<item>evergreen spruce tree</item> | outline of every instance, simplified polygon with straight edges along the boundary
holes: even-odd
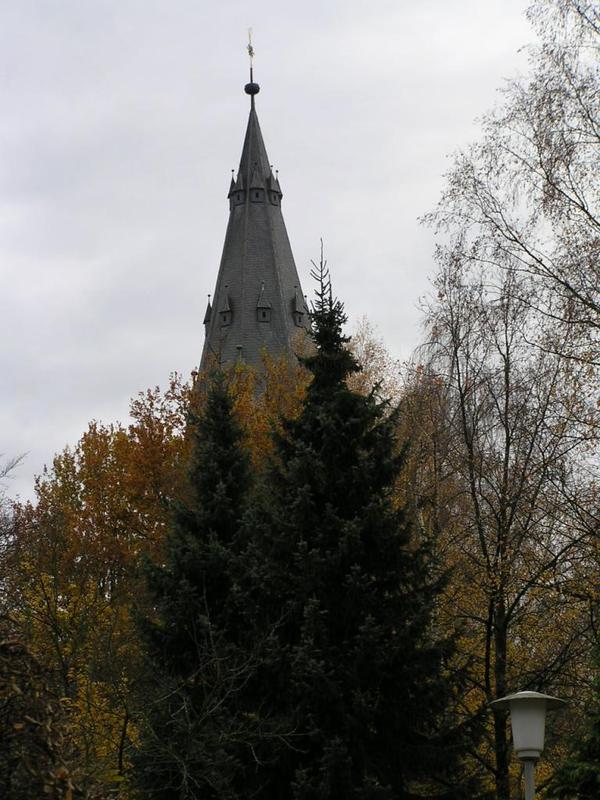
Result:
[[[234,606],[237,538],[250,478],[248,458],[242,447],[242,434],[232,412],[232,402],[224,377],[220,373],[213,378],[202,414],[190,414],[188,430],[191,440],[188,499],[177,506],[167,540],[164,564],[146,566],[148,586],[155,613],[151,619],[142,620],[141,627],[148,651],[150,679],[139,747],[134,757],[134,781],[141,795],[156,800],[182,800],[237,797],[235,786],[239,763],[235,751],[248,732],[247,718],[238,713],[236,701],[252,670],[252,654],[238,645]]]
[[[595,672],[592,690],[592,697],[587,710],[583,735],[577,738],[569,755],[554,776],[547,794],[553,800],[597,800],[600,796],[600,647],[597,646],[594,653],[594,668]]]
[[[341,331],[346,319],[342,304],[333,298],[328,272],[323,260],[313,275],[319,283],[313,314],[313,335],[317,352],[304,361],[313,376],[300,417],[285,423],[261,504],[252,514],[252,543],[245,562],[255,589],[246,595],[247,614],[268,638],[260,672],[253,683],[255,714],[269,720],[278,735],[264,738],[254,751],[247,775],[247,796],[268,800],[384,800],[417,797],[463,797],[456,773],[460,750],[459,737],[446,726],[453,691],[444,676],[444,665],[453,650],[453,639],[435,635],[435,602],[444,581],[437,575],[425,536],[420,538],[406,510],[395,505],[394,487],[405,460],[395,441],[397,413],[373,391],[368,397],[349,390],[346,379],[359,368]]]

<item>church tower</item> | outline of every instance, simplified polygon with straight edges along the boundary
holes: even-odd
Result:
[[[281,211],[282,193],[277,175],[270,165],[260,128],[255,106],[255,98],[259,91],[258,83],[254,83],[251,68],[250,81],[244,88],[250,99],[250,112],[237,176],[232,176],[229,192],[229,219],[213,300],[209,300],[204,318],[205,340],[200,369],[205,370],[211,363],[232,364],[240,361],[259,368],[263,351],[274,357],[294,353],[294,344],[305,337],[309,327],[308,313]]]

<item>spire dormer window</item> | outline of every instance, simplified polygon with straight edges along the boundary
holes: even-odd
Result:
[[[244,203],[245,197],[245,189],[243,177],[241,170],[238,173],[237,179],[235,179],[232,170],[232,176],[230,188],[228,196],[230,200],[230,207],[232,207]]]
[[[294,322],[297,327],[307,327],[305,322],[308,309],[307,308],[305,300],[297,285],[295,288],[295,293],[292,306],[293,308],[293,316]]]
[[[278,179],[273,173],[271,164],[271,171],[267,179],[266,185],[268,192],[268,197],[272,205],[278,205],[281,197],[281,193],[279,184]]]
[[[272,306],[265,294],[265,285],[262,281],[258,300],[257,303],[257,321],[263,323],[271,323],[271,318]]]
[[[236,206],[242,205],[245,201],[245,190],[236,190],[231,192],[229,196],[230,204],[230,209]]]
[[[224,299],[220,306],[219,311],[219,322],[222,328],[223,327],[230,325],[232,320],[232,312],[230,304],[229,296],[227,291],[228,287],[226,285]]]
[[[260,202],[264,202],[265,196],[265,191],[264,187],[265,183],[264,175],[263,175],[258,161],[254,161],[253,168],[249,183],[249,195],[250,201],[255,203]]]

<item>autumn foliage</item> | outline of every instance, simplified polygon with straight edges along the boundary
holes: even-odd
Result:
[[[186,427],[191,405],[203,403],[202,375],[186,383],[174,374],[166,391],[154,388],[132,400],[130,425],[92,423],[74,448],[66,448],[36,482],[36,503],[15,507],[9,542],[3,553],[6,599],[27,643],[27,653],[43,667],[60,703],[63,734],[76,744],[70,756],[69,775],[77,794],[91,799],[126,795],[130,748],[137,741],[135,691],[144,671],[135,619],[136,610],[145,604],[145,584],[139,569],[141,556],[159,559],[174,502],[186,488],[185,475],[188,447]],[[271,434],[282,418],[298,412],[306,381],[301,369],[265,357],[264,373],[239,368],[230,376],[236,412],[242,423],[252,462],[258,467],[271,449]]]
[[[504,800],[520,796],[520,768],[513,757],[507,714],[489,711],[489,701],[519,688],[553,692],[570,700],[570,712],[552,723],[538,777],[540,795],[577,800],[573,775],[598,775],[598,695],[598,609],[600,578],[599,380],[600,376],[600,197],[598,190],[600,142],[600,12],[597,1],[536,0],[528,12],[538,36],[528,76],[507,84],[500,104],[484,118],[480,141],[455,157],[438,206],[426,219],[440,236],[432,294],[424,303],[424,343],[406,365],[395,363],[366,321],[349,345],[362,370],[347,373],[345,386],[374,402],[383,395],[393,401],[377,407],[404,466],[384,495],[388,510],[408,509],[416,541],[426,541],[447,579],[427,622],[438,638],[457,644],[445,663],[447,674],[464,676],[447,717],[468,733],[459,782],[479,787],[473,798]],[[152,685],[147,642],[140,634],[139,618],[152,619],[158,608],[146,581],[147,565],[167,563],[166,535],[176,509],[191,501],[189,419],[200,417],[206,401],[207,376],[194,374],[189,382],[174,374],[165,389],[150,389],[132,400],[128,424],[92,422],[75,446],[63,450],[37,480],[35,502],[9,507],[0,496],[0,793],[9,800],[44,796],[56,800],[136,800],[131,754],[140,751],[150,729],[141,712],[146,687]],[[296,456],[275,443],[303,417],[310,377],[303,366],[265,356],[261,370],[233,367],[227,375],[231,411],[253,478],[284,472]],[[285,497],[265,514],[273,544],[286,522]],[[299,785],[310,800],[315,785],[327,797],[322,779],[309,763]],[[203,664],[211,681],[223,666],[203,649]],[[330,775],[329,756],[343,757],[322,747],[323,775]],[[253,734],[257,718],[245,717],[240,728]],[[345,487],[363,485],[354,471]],[[305,628],[322,624],[308,615]]]

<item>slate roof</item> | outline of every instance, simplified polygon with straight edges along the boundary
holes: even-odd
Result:
[[[204,370],[214,358],[224,365],[241,359],[252,366],[260,367],[262,350],[274,356],[287,353],[293,355],[293,341],[308,330],[308,314],[281,210],[282,194],[278,178],[272,171],[264,143],[255,107],[255,97],[259,85],[252,83],[246,86],[246,92],[251,95],[251,107],[237,177],[232,179],[228,196],[230,204],[229,220],[212,305],[205,317],[205,341],[200,368]]]

